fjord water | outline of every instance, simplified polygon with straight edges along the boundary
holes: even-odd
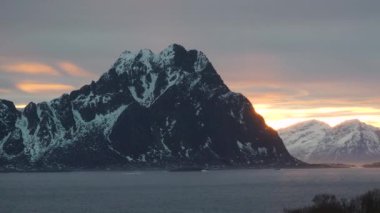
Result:
[[[51,173],[0,173],[0,206],[1,212],[36,212],[40,213],[51,212],[106,212],[145,213],[160,212],[164,213],[175,212],[186,212],[190,213],[203,212],[236,212],[243,213],[248,212],[269,213],[282,212],[283,208],[290,207],[299,207],[309,203],[315,194],[322,193],[333,193],[339,196],[350,197],[380,186],[380,170],[374,169],[352,168],[354,169],[289,169],[275,170],[271,169],[251,170],[227,170],[196,172],[177,172],[155,171],[129,172],[118,171],[112,172],[73,172]]]

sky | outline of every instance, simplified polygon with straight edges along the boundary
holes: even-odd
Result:
[[[19,108],[31,101],[36,102],[47,101],[98,79],[101,74],[107,71],[123,50],[137,51],[144,48],[148,48],[157,53],[172,43],[178,43],[189,49],[198,49],[205,53],[230,89],[243,94],[249,98],[257,112],[263,115],[268,125],[278,129],[299,122],[312,119],[322,120],[333,126],[345,120],[356,119],[380,127],[380,1],[376,0],[222,0],[197,0],[185,1],[175,0],[72,0],[0,0],[0,98],[12,100]]]

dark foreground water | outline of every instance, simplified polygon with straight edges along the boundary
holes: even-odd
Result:
[[[50,213],[63,212],[102,212],[150,213],[159,212],[166,213],[183,212],[194,213],[201,212],[210,213],[215,212],[222,213],[227,212],[236,213],[255,212],[260,213],[271,212],[282,212],[283,207],[297,207],[309,204],[314,195],[320,193],[333,193],[341,196],[350,197],[380,186],[380,169],[295,169],[279,170],[265,169],[263,170],[237,170],[194,172],[175,172],[155,171],[133,172],[77,172],[55,173],[0,173],[0,212],[26,212]]]

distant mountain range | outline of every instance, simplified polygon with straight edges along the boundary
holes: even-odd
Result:
[[[131,167],[135,168],[150,167],[158,168],[179,167],[186,165],[199,165],[203,167],[221,167],[225,166],[240,167],[271,166],[293,166],[302,164],[288,153],[281,139],[275,131],[266,125],[263,118],[256,113],[248,99],[242,95],[229,90],[204,54],[196,50],[187,50],[176,43],[156,54],[146,48],[135,53],[128,51],[124,51],[107,73],[102,75],[99,80],[48,102],[36,103],[29,103],[22,112],[17,110],[12,102],[0,99],[0,166],[4,168],[37,168],[46,169]]]
[[[334,127],[331,127],[325,123],[315,120],[311,120],[294,125],[287,128],[281,129],[278,131],[280,136],[283,140],[289,152],[294,156],[299,159],[309,163],[367,163],[380,161],[380,129],[366,124],[357,120],[352,120],[344,122]]]

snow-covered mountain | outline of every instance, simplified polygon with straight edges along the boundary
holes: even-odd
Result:
[[[186,49],[179,45],[174,44],[157,54],[145,49],[135,53],[124,51],[107,73],[102,75],[99,80],[48,102],[28,104],[22,112],[18,111],[12,102],[0,99],[0,167],[57,168],[94,168],[114,166],[149,167],[165,167],[185,165],[220,166],[295,165],[301,163],[289,155],[282,141],[276,132],[266,125],[262,117],[256,113],[251,104],[243,95],[231,92],[216,72],[206,56],[200,51]]]
[[[314,120],[303,122],[278,131],[280,136],[283,140],[289,152],[294,156],[306,162],[313,163],[362,163],[380,161],[380,129],[366,124],[357,120],[352,120],[344,122],[334,127],[332,127],[322,122]]]

